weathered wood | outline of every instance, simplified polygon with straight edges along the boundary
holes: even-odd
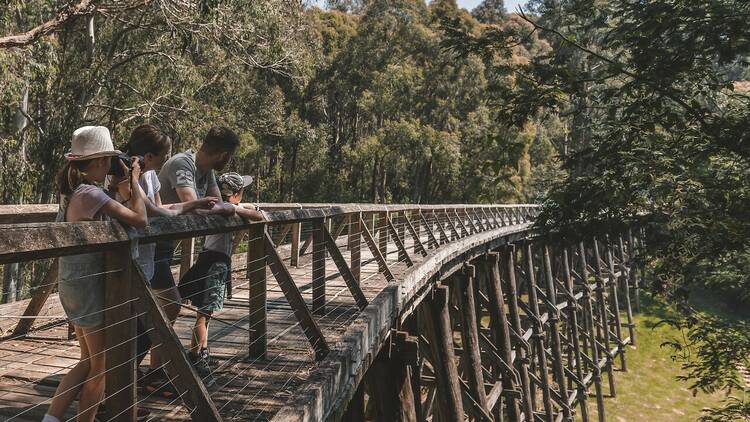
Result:
[[[549,379],[548,378],[548,366],[546,354],[546,348],[544,340],[544,329],[540,317],[539,304],[537,294],[537,288],[535,276],[536,270],[534,264],[534,260],[531,242],[527,241],[524,246],[524,255],[527,266],[526,271],[526,278],[529,301],[529,307],[532,313],[532,328],[534,332],[534,344],[537,354],[536,361],[539,366],[539,372],[538,377],[541,381],[543,404],[545,412],[545,419],[549,422],[554,422],[555,419],[553,410]]]
[[[484,378],[482,372],[482,365],[478,333],[476,310],[476,304],[474,294],[475,268],[468,265],[455,277],[460,299],[462,346],[464,350],[464,373],[466,374],[469,393],[473,399],[485,413],[489,413],[486,394],[484,387]]]
[[[610,344],[611,340],[609,326],[609,320],[606,297],[605,296],[606,285],[604,279],[602,269],[602,263],[597,238],[592,239],[593,248],[596,289],[596,300],[597,312],[599,316],[599,321],[602,331],[602,335],[599,341],[603,343],[604,347],[603,351],[607,362],[606,369],[608,376],[608,383],[611,397],[616,397],[616,388],[614,376],[614,367],[613,358],[609,352]]]
[[[265,232],[264,241],[267,254],[267,261],[284,295],[291,307],[304,332],[316,354],[318,360],[322,359],[329,353],[329,348],[322,333],[313,318],[305,303],[303,298],[281,258],[273,247],[272,238]]]
[[[324,315],[326,306],[326,244],[323,229],[326,223],[322,220],[317,220],[313,221],[312,234],[312,312],[320,315]]]
[[[119,248],[105,253],[105,272],[106,270],[104,313],[105,326],[106,400],[106,408],[110,420],[116,422],[134,422],[136,418],[136,404],[137,400],[136,379],[136,341],[137,331],[131,298],[132,262],[130,247]]]
[[[131,261],[130,267],[132,272],[135,276],[130,284],[132,293],[138,300],[139,307],[150,316],[151,325],[154,329],[147,332],[153,344],[159,344],[163,354],[168,361],[171,375],[176,380],[173,384],[177,389],[184,402],[188,407],[193,408],[192,415],[193,421],[220,422],[222,419],[202,381],[189,361],[183,347],[172,326],[151,290],[139,265]],[[135,389],[135,382],[132,387]]]
[[[417,422],[414,402],[415,398],[411,386],[411,366],[406,363],[402,354],[384,347],[375,359],[366,376],[371,399],[374,405],[374,420],[381,422]]]
[[[299,266],[300,247],[302,223],[292,223],[291,226],[290,256],[290,266],[295,267],[295,268]]]
[[[462,237],[464,237],[468,236],[474,233],[470,233],[465,224],[462,217],[459,215],[458,211],[454,209],[453,213],[458,223],[458,227],[460,227],[461,231]]]
[[[547,300],[548,330],[550,335],[550,345],[553,357],[552,362],[555,378],[560,394],[564,399],[562,403],[559,403],[562,408],[564,417],[569,421],[572,417],[572,413],[567,401],[569,395],[567,381],[565,377],[563,356],[562,353],[562,344],[559,331],[560,310],[557,307],[557,294],[554,283],[549,247],[545,244],[542,248],[542,254],[545,285]]]
[[[413,240],[414,244],[414,253],[419,253],[423,256],[427,256],[427,251],[420,239],[419,233],[408,217],[404,214],[404,223],[410,234]]]
[[[448,309],[449,293],[447,286],[435,286],[432,295],[424,303],[425,310],[423,321],[427,329],[426,331],[432,356],[434,356],[433,365],[438,384],[437,391],[440,398],[438,402],[441,417],[448,421],[464,421],[464,414],[461,387],[455,359],[455,354],[452,336],[453,332]]]
[[[388,246],[388,230],[387,230],[389,218],[389,214],[387,211],[379,213],[377,218],[378,224],[377,232],[379,239],[379,249],[385,259],[387,260],[388,252],[387,254]]]
[[[516,334],[520,335],[523,331],[520,318],[520,312],[517,301],[518,295],[515,272],[515,251],[512,245],[502,249],[506,280],[508,287],[508,291],[507,295],[509,311],[512,327]],[[531,392],[531,383],[528,368],[529,362],[527,358],[527,352],[526,347],[517,340],[516,345],[517,360],[515,364],[520,376],[525,418],[527,422],[535,422],[533,417],[534,413],[533,400]]]
[[[12,336],[20,336],[28,333],[35,321],[35,317],[37,317],[47,301],[48,297],[57,285],[58,279],[58,259],[54,259],[52,264],[37,288],[32,290],[32,297],[25,310],[22,317],[12,332]]]
[[[620,357],[621,367],[622,371],[627,371],[625,352],[622,333],[622,326],[619,305],[618,283],[619,279],[615,273],[615,269],[612,248],[609,237],[608,236],[605,243],[604,243],[606,259],[609,273],[608,275],[610,287],[611,306],[614,319],[616,340],[615,341],[619,348],[618,353]]]
[[[432,230],[431,226],[426,218],[425,219],[424,213],[420,212],[420,219],[425,228],[428,238],[428,248],[431,247],[436,248],[440,245]]]
[[[578,314],[577,310],[578,306],[577,300],[574,294],[574,284],[571,272],[569,250],[566,246],[562,251],[562,269],[565,285],[571,298],[567,309],[573,355],[575,360],[575,368],[577,380],[577,390],[582,422],[589,422],[587,398],[588,400],[588,391],[586,383],[583,382],[584,376],[584,371],[583,360],[581,355],[582,351],[579,335],[578,318]]]
[[[248,282],[248,313],[250,333],[249,334],[249,356],[253,358],[264,358],[267,351],[267,290],[266,267],[266,244],[264,240],[267,226],[259,224],[251,226],[248,230],[248,249],[246,255],[246,275]]]
[[[579,248],[580,271],[581,281],[583,285],[584,318],[588,328],[588,334],[592,360],[597,364],[593,365],[592,372],[592,377],[594,382],[597,404],[597,412],[599,422],[606,422],[601,379],[601,370],[598,364],[599,360],[599,347],[596,340],[594,326],[595,322],[593,317],[594,313],[591,296],[591,288],[589,284],[588,265],[586,259],[587,252],[584,243],[580,241]]]
[[[458,232],[457,228],[454,222],[451,217],[450,212],[446,210],[445,214],[444,212],[445,217],[449,224],[448,224],[451,234],[451,241],[455,241],[461,237]]]
[[[369,230],[364,223],[365,222],[359,221],[362,226],[362,234],[368,247],[378,263],[379,267],[379,271],[383,273],[389,282],[394,282],[395,278],[388,265],[384,257]]]
[[[621,281],[624,291],[626,314],[628,322],[628,329],[630,338],[630,342],[634,347],[636,344],[636,336],[635,325],[630,294],[630,287],[631,273],[633,273],[633,261],[630,252],[626,252],[623,237],[624,236],[618,235],[620,254],[622,266],[626,269],[624,273],[621,277]],[[628,259],[626,261],[626,255]]]
[[[284,224],[277,234],[276,238],[274,239],[274,243],[277,247],[280,246],[286,237],[290,232],[292,228],[293,224]]]
[[[432,210],[432,216],[436,224],[437,230],[439,234],[440,244],[449,243],[449,239],[444,229],[445,222],[441,221],[436,210]]]
[[[343,422],[358,422],[365,421],[365,394],[364,381],[358,387],[354,395],[348,404],[347,409],[342,419]]]
[[[328,231],[324,224],[317,222],[314,228],[322,233],[325,246],[327,249],[338,270],[345,282],[356,303],[360,310],[362,310],[369,304],[363,293],[358,283],[337,246],[334,239]]]
[[[486,272],[489,304],[490,326],[494,343],[497,347],[505,364],[510,368],[513,364],[513,353],[509,328],[510,326],[505,311],[503,292],[498,262],[499,256],[495,253],[488,253],[480,262],[484,264],[482,270]],[[515,374],[500,364],[501,379],[503,390],[516,390],[515,379]],[[508,415],[511,421],[520,421],[521,413],[518,401],[515,397],[510,397],[507,407]]]
[[[396,245],[399,252],[399,261],[402,261],[406,263],[406,265],[410,267],[414,265],[414,264],[406,249],[403,241],[392,222],[388,220],[388,230]]]
[[[406,211],[402,211],[398,213],[394,213],[393,225],[396,227],[398,237],[402,240],[405,245],[406,242],[406,229],[404,221],[406,217]],[[405,250],[403,253],[399,251],[398,260],[400,261],[404,261],[408,258],[408,254]]]
[[[348,245],[350,252],[350,256],[351,270],[354,277],[357,281],[358,284],[361,279],[361,223],[360,225],[361,217],[361,213],[357,213],[349,216],[350,222],[349,222]]]

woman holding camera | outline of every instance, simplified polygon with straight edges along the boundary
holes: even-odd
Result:
[[[127,154],[139,157],[143,171],[140,178],[139,183],[146,196],[145,206],[149,217],[164,216],[174,216],[189,212],[198,208],[211,208],[217,199],[210,197],[188,202],[167,205],[163,205],[159,193],[161,187],[157,173],[171,154],[171,138],[157,126],[150,124],[145,124],[135,128],[131,135],[129,142],[123,149]],[[180,297],[175,286],[160,289],[160,284],[153,280],[156,243],[147,243],[139,246],[139,255],[136,260],[142,269],[146,280],[152,284],[152,288],[167,316],[173,322],[179,313],[180,305]],[[152,342],[145,333],[145,329],[139,321],[138,326],[137,355],[139,365],[149,350]],[[158,347],[154,348],[151,353],[149,378],[160,377],[163,373],[162,362]],[[141,383],[148,381],[144,378]]]
[[[105,274],[103,253],[98,252],[64,257],[59,258],[59,299],[75,331],[81,350],[80,360],[70,372],[63,376],[43,422],[59,422],[68,408],[80,391],[77,421],[90,422],[94,420],[98,407],[104,396],[105,380],[104,284]],[[120,160],[115,160],[125,177],[116,187],[120,196],[127,199],[121,202],[112,199],[98,185],[102,184],[111,169],[114,157],[120,155],[120,151],[115,151],[108,128],[99,126],[86,126],[78,129],[73,133],[71,151],[65,155],[67,162],[56,178],[60,192],[60,208],[56,219],[60,222],[100,221],[115,219],[134,227],[142,228],[148,225],[143,191],[139,184],[141,169],[137,160],[133,160],[132,169]]]

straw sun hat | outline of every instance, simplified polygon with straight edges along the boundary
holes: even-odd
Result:
[[[75,130],[72,139],[70,152],[65,154],[65,158],[70,161],[91,159],[108,156],[114,156],[122,153],[115,149],[108,128],[101,126],[85,126]]]

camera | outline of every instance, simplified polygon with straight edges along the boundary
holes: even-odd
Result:
[[[111,166],[108,174],[118,177],[124,177],[123,171],[119,162],[123,162],[128,169],[132,170],[133,161],[137,160],[142,168],[144,164],[144,158],[141,156],[131,157],[126,154],[117,154],[111,161]]]

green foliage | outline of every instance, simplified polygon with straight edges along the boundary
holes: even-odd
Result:
[[[0,200],[7,202],[55,202],[52,180],[73,129],[84,124],[108,125],[118,143],[127,139],[130,130],[145,121],[160,124],[174,133],[176,151],[196,146],[209,126],[222,123],[240,132],[243,143],[234,169],[255,175],[259,182],[248,198],[265,201],[460,202],[526,201],[541,196],[549,186],[539,181],[542,172],[554,174],[557,153],[544,139],[559,136],[560,125],[546,128],[544,118],[517,129],[498,125],[493,87],[514,91],[513,82],[494,71],[493,62],[527,60],[542,50],[536,37],[513,54],[487,59],[466,56],[458,59],[444,53],[442,46],[446,36],[439,22],[449,18],[466,31],[479,32],[486,26],[451,0],[432,2],[414,0],[330,1],[330,10],[291,7],[281,0],[266,0],[253,2],[227,1],[132,3],[130,10],[106,2],[94,17],[95,49],[87,48],[85,18],[68,22],[52,34],[22,49],[0,50],[0,97],[7,106],[0,111],[3,124],[0,130]],[[0,13],[0,34],[20,33],[54,16],[56,2],[13,2]],[[17,134],[12,124],[24,87],[30,86],[29,114],[35,123]],[[483,21],[506,27],[519,22],[502,20],[502,2],[492,1],[478,9]],[[532,148],[544,159],[531,159]],[[17,155],[25,147],[26,159]]]

